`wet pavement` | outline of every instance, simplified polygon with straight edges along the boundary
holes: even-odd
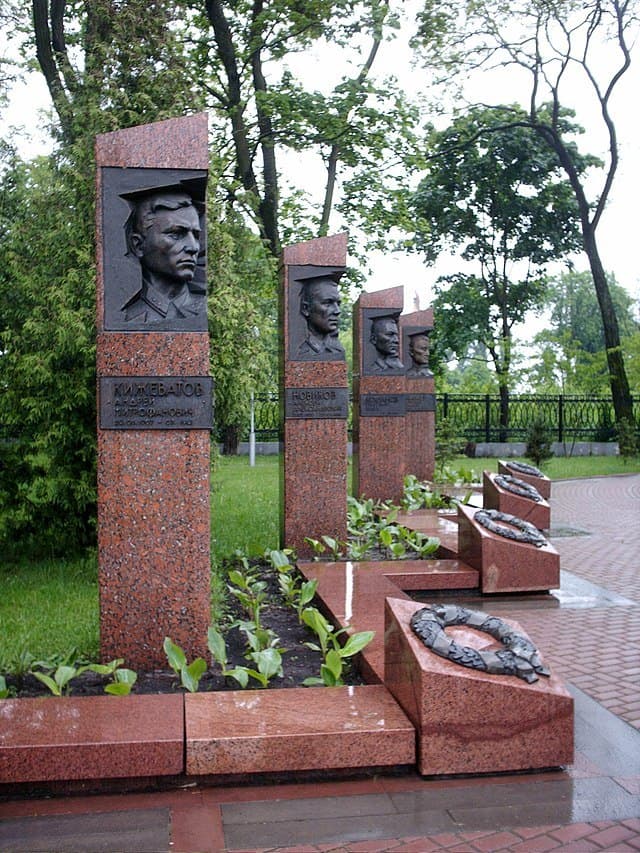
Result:
[[[466,595],[460,603],[515,618],[535,641],[554,670],[564,679],[575,701],[576,760],[565,770],[452,779],[424,779],[414,773],[347,780],[208,788],[195,784],[175,791],[8,801],[0,804],[0,851],[93,851],[215,853],[226,851],[396,851],[477,851],[613,851],[640,850],[640,475],[554,482],[553,486],[551,542],[561,554],[561,588],[546,594],[495,597],[489,600]]]

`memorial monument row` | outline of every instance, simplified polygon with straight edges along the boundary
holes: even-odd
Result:
[[[214,423],[206,308],[206,248],[205,205],[208,160],[206,115],[198,115],[98,136],[96,143],[98,275],[98,527],[101,651],[103,660],[123,656],[131,667],[148,669],[164,667],[163,638],[169,635],[190,657],[205,656],[210,613],[210,432]],[[560,681],[549,672],[532,640],[515,623],[454,605],[418,605],[389,581],[386,566],[373,562],[368,570],[386,613],[366,611],[364,628],[377,631],[365,669],[391,693],[418,731],[419,769],[424,774],[483,772],[551,766],[572,760],[573,703]],[[357,574],[358,564],[323,564],[330,583],[322,580],[322,564],[303,562],[310,552],[304,537],[347,540],[347,428],[349,393],[345,352],[338,338],[341,304],[339,283],[346,267],[346,233],[289,246],[283,251],[280,289],[281,545],[297,549],[301,573],[319,576],[318,591],[338,624],[344,612],[343,578]],[[435,444],[434,380],[428,366],[429,336],[435,322],[430,309],[403,315],[403,287],[361,294],[353,310],[353,494],[399,503],[406,473],[432,480]],[[458,506],[455,522],[432,511],[405,514],[404,525],[428,535],[445,530],[438,560],[409,561],[395,575],[404,590],[473,589],[480,595],[552,589],[559,586],[559,555],[540,531],[550,527],[550,482],[534,467],[501,461],[498,475],[484,475],[482,507]],[[351,604],[342,627],[355,628]]]

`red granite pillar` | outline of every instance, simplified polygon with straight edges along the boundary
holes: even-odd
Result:
[[[434,475],[435,455],[435,391],[433,375],[428,367],[429,335],[433,328],[433,313],[430,308],[404,315],[400,319],[403,358],[406,368],[406,396],[405,435],[407,459],[406,464],[406,473],[415,475],[421,481],[431,481]]]
[[[311,551],[304,541],[305,536],[318,539],[324,534],[346,541],[347,444],[348,387],[345,355],[337,338],[338,301],[339,295],[337,283],[346,263],[347,233],[293,245],[284,249],[280,307],[281,351],[281,470],[281,545],[294,548],[300,556],[309,556]]]
[[[96,143],[97,183],[97,361],[99,408],[98,433],[98,526],[101,658],[124,657],[127,665],[141,670],[167,665],[162,646],[166,634],[184,648],[190,658],[205,652],[210,613],[210,512],[209,491],[211,408],[212,396],[206,311],[206,274],[204,204],[208,158],[206,113],[97,136]],[[154,250],[163,258],[154,266]]]
[[[370,293],[361,293],[354,308],[353,486],[355,495],[374,499],[399,501],[403,491],[403,481],[406,470],[405,431],[405,367],[401,359],[398,319],[403,307],[403,286]]]

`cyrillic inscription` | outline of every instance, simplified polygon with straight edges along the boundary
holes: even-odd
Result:
[[[404,394],[366,394],[361,396],[360,401],[360,417],[375,416],[403,416],[406,410]]]
[[[348,410],[348,388],[285,388],[285,417],[305,419],[317,418],[332,419],[347,418]]]
[[[436,401],[435,394],[406,394],[406,412],[430,412],[436,410]]]
[[[213,425],[213,387],[211,377],[101,377],[100,382],[100,428],[105,429],[211,429]]]

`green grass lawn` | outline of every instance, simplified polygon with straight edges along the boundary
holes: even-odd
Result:
[[[85,656],[97,661],[99,647],[97,565],[95,553],[91,553],[79,559],[7,562],[0,567],[0,673],[15,669],[17,660],[25,650],[39,659],[64,654],[75,647]],[[223,596],[224,582],[218,569],[222,560],[239,548],[251,556],[261,555],[265,549],[277,547],[279,534],[278,505],[278,457],[257,457],[255,468],[249,467],[248,457],[221,457],[213,471],[211,503],[212,521],[213,605],[215,609]],[[640,472],[640,457],[626,462],[617,457],[578,457],[574,458],[554,458],[543,466],[544,472],[554,479]],[[497,471],[497,459],[472,459],[460,456],[450,464],[453,469],[474,470],[479,476],[483,470]]]

